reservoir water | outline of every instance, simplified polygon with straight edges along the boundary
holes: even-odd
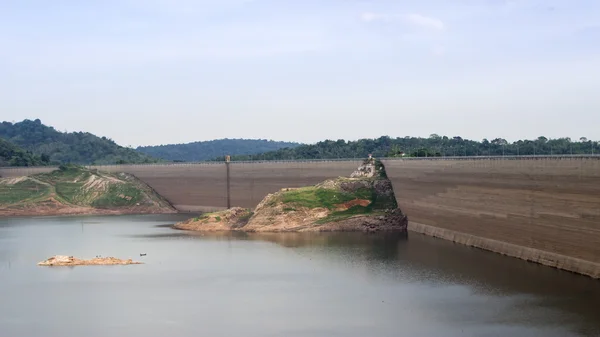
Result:
[[[600,281],[499,255],[412,233],[405,235],[370,235],[357,233],[298,234],[202,234],[175,230],[167,226],[190,215],[144,215],[140,216],[103,216],[0,219],[0,337],[51,337],[86,336],[90,337],[215,336],[594,336],[600,336]],[[41,267],[36,263],[59,253],[88,259],[98,255],[137,259],[142,265],[116,266]]]

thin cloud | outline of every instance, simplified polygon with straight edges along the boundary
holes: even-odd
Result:
[[[385,19],[386,16],[384,15],[374,13],[370,12],[365,12],[361,14],[361,20],[367,22],[371,22],[376,20]]]
[[[440,31],[445,30],[445,24],[440,20],[436,18],[430,17],[415,13],[399,15],[391,14],[384,14],[369,12],[363,12],[360,17],[362,21],[369,23],[369,22],[380,21],[388,22],[395,21],[401,21],[412,26],[427,29],[436,30]]]
[[[433,47],[432,50],[433,55],[440,56],[442,56],[446,54],[446,50],[444,46],[438,45],[437,45]]]
[[[433,29],[438,30],[445,30],[445,25],[441,20],[431,17],[424,16],[419,14],[409,14],[405,16],[407,21],[413,25],[425,28]]]

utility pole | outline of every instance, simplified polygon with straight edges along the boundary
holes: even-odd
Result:
[[[226,190],[227,204],[227,209],[231,209],[230,190],[230,157],[228,154],[225,159],[227,160],[225,161],[226,167],[226,184],[227,192]]]

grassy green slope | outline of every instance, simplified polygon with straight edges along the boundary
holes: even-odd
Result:
[[[42,183],[33,179],[20,179],[8,179],[0,180],[0,205],[10,205],[14,204],[35,202],[43,199],[47,197],[51,194],[52,190],[51,186]]]
[[[153,192],[149,187],[134,177],[125,173],[115,175],[86,169],[78,166],[61,166],[61,168],[50,173],[39,174],[29,177],[23,177],[0,180],[0,206],[31,204],[44,201],[52,198],[63,204],[101,208],[114,208],[140,206],[157,207],[173,210],[171,205],[161,197]]]

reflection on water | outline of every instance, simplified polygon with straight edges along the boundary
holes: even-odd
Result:
[[[334,255],[325,258],[336,259],[336,254],[346,258],[351,253],[353,263],[360,263],[375,274],[384,269],[387,277],[426,283],[442,283],[446,285],[469,285],[471,293],[496,296],[517,296],[528,299],[522,304],[534,305],[539,309],[559,309],[564,311],[552,324],[560,323],[568,324],[574,320],[585,318],[577,332],[586,335],[600,335],[600,282],[586,277],[536,264],[526,262],[475,248],[464,246],[414,233],[410,235],[399,233],[388,234],[342,233],[236,233],[194,233],[215,240],[257,240],[273,242],[285,247],[296,248],[303,247]],[[525,311],[532,308],[526,307],[513,308],[524,314],[523,320],[532,320],[535,316],[528,316]],[[546,319],[540,316],[540,324],[548,323]]]
[[[0,220],[0,297],[6,305],[0,306],[0,330],[6,336],[136,336],[195,335],[228,336],[240,334],[247,336],[540,336],[600,335],[600,282],[581,276],[416,234],[308,233],[202,233],[173,230],[170,225],[190,215],[147,215],[137,216],[20,218]],[[35,263],[57,253],[83,257],[104,256],[131,257],[146,264],[136,266],[53,268],[36,267]]]

